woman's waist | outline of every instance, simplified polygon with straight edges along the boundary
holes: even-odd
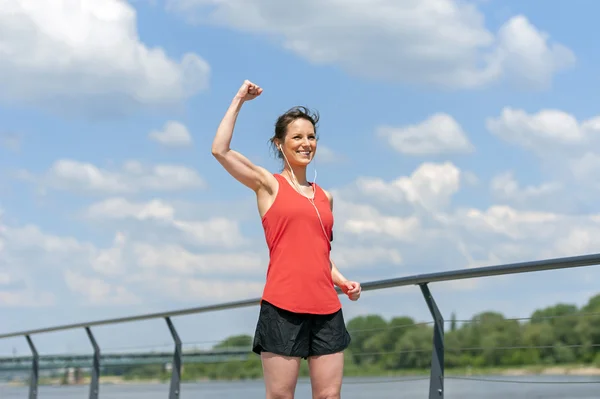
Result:
[[[269,264],[272,265],[290,266],[301,265],[308,267],[317,268],[323,267],[330,268],[330,251],[325,249],[321,250],[310,249],[303,251],[296,251],[276,250],[270,251],[270,255]]]
[[[269,263],[269,270],[284,275],[302,274],[303,275],[315,275],[315,277],[320,277],[330,275],[331,265],[328,250],[316,253],[312,252],[306,253],[273,253],[270,258]]]

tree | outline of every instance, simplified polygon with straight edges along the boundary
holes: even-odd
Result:
[[[372,357],[364,354],[368,352],[364,345],[369,339],[385,330],[387,326],[387,322],[379,315],[368,315],[366,316],[359,316],[351,320],[347,323],[347,327],[351,334],[352,340],[349,348],[352,352],[353,360],[358,364],[371,361]],[[370,343],[371,348],[374,343]]]
[[[237,335],[231,336],[222,341],[218,344],[213,347],[213,349],[233,348],[238,347],[250,347],[253,341],[253,337],[244,334],[242,335]]]
[[[452,332],[456,331],[457,327],[456,315],[455,312],[452,312],[451,316],[451,320],[450,331]]]

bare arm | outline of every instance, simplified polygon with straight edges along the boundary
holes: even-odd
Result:
[[[333,260],[330,258],[331,275],[334,285],[340,288],[351,300],[355,301],[360,298],[361,291],[361,287],[360,283],[348,280],[339,270],[336,266]],[[333,210],[333,196],[328,192],[324,190],[325,193],[329,201],[332,212]]]
[[[250,160],[240,153],[231,149],[230,146],[236,121],[242,106],[244,102],[256,98],[262,91],[262,89],[246,80],[232,101],[218,128],[212,144],[212,154],[225,169],[237,180],[254,191],[258,191],[261,188],[271,186],[271,179],[275,179],[263,168],[253,164]]]
[[[330,262],[332,279],[335,285],[339,287],[342,287],[343,283],[347,282],[348,280],[344,277],[336,266],[333,260],[330,257]],[[331,210],[333,211],[333,197],[328,191],[324,190],[323,190],[327,197],[329,201]]]
[[[331,274],[334,285],[339,287],[342,288],[343,284],[347,282],[348,281],[341,273],[337,268],[333,260],[331,258],[330,260],[331,270]]]

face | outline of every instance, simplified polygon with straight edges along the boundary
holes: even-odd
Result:
[[[292,165],[308,165],[316,153],[317,145],[316,135],[312,123],[305,119],[299,118],[288,124],[287,131],[283,144],[283,151],[288,161]]]

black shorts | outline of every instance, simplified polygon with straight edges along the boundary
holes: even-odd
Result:
[[[341,308],[335,313],[327,315],[296,313],[281,309],[263,300],[261,306],[252,349],[254,353],[269,352],[286,356],[306,358],[310,356],[317,356],[340,352],[347,348],[350,343],[351,338],[346,328]]]

